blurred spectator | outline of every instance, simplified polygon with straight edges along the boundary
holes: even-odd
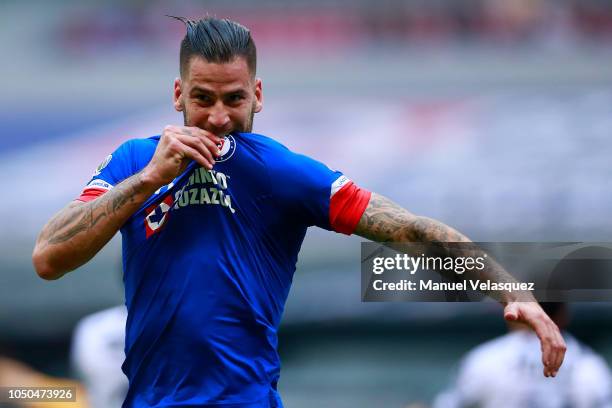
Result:
[[[128,380],[120,368],[124,360],[125,328],[127,316],[126,306],[122,305],[94,313],[85,317],[78,323],[74,333],[71,355],[73,367],[77,375],[83,382],[86,388],[93,408],[120,408],[124,400],[128,387]]]
[[[562,368],[555,378],[544,378],[541,372],[541,357],[538,347],[539,341],[535,333],[523,326],[512,323],[510,327],[510,333],[480,345],[468,353],[461,362],[458,375],[452,387],[437,397],[434,403],[434,408],[481,407],[502,408],[506,407],[553,408],[569,407],[576,408],[604,408],[612,407],[612,376],[604,359],[566,332],[563,333],[567,346],[567,350]],[[564,303],[543,303],[542,306],[560,328],[565,328],[567,320],[567,309]]]
[[[558,36],[561,29],[566,38],[586,38],[592,41],[608,41],[612,32],[612,3],[604,0],[534,0],[406,1],[386,1],[381,2],[317,1],[293,1],[281,6],[275,1],[244,2],[239,6],[228,6],[225,2],[211,1],[204,10],[198,2],[188,1],[168,9],[160,2],[130,2],[119,4],[75,8],[65,15],[56,32],[57,38],[66,51],[89,55],[115,51],[131,53],[150,47],[173,47],[180,33],[169,19],[159,19],[166,13],[196,17],[208,13],[231,17],[251,27],[259,44],[265,44],[263,48],[338,49],[369,44],[392,43],[424,45],[445,44],[467,38],[486,43],[514,44],[535,43]],[[168,32],[176,32],[172,39],[168,38]]]

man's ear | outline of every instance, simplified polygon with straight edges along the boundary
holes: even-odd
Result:
[[[184,104],[182,92],[181,87],[182,83],[181,78],[175,78],[174,82],[173,101],[175,109],[175,110],[180,112],[184,110]]]
[[[256,99],[254,112],[260,112],[263,108],[263,97],[262,82],[260,78],[256,78],[255,83],[255,95]]]

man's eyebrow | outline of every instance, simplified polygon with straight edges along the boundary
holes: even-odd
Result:
[[[210,95],[215,95],[215,92],[211,90],[197,86],[194,86],[191,90],[190,94],[194,94],[198,93]],[[236,89],[224,92],[223,91],[223,95],[228,95],[233,94],[244,95],[246,94],[245,90],[241,88]]]
[[[240,88],[238,89],[226,92],[224,93],[227,94],[232,94],[245,95],[246,93],[244,89]]]
[[[196,86],[191,89],[191,93],[197,93],[210,94],[214,94],[214,92],[208,89],[203,88]]]

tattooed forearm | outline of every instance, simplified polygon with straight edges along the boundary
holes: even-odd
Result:
[[[370,202],[357,227],[355,233],[368,239],[379,242],[470,242],[467,238],[453,229],[433,219],[417,216],[412,214],[384,196],[373,193]]]
[[[105,214],[98,214],[94,220],[94,207],[81,205],[83,206],[75,207],[73,211],[66,214],[62,214],[52,221],[53,223],[50,227],[48,238],[41,240],[43,244],[58,244],[67,241],[79,233],[93,227],[98,220],[102,218]]]
[[[134,178],[120,184],[115,188],[99,198],[88,203],[72,205],[68,208],[71,210],[61,212],[51,220],[48,226],[41,235],[41,243],[54,244],[59,244],[68,241],[78,234],[91,229],[103,219],[114,214],[129,201],[133,202],[135,195],[141,192],[142,188],[138,173]]]
[[[435,243],[435,250],[440,256],[461,257],[469,257],[476,258],[484,255],[484,251],[470,241],[467,237],[450,227],[438,221],[425,217],[417,216],[412,214],[384,196],[373,193],[367,208],[361,218],[355,231],[356,234],[373,241],[382,242],[407,243],[412,242]],[[466,277],[472,279],[489,279],[496,282],[517,282],[501,265],[488,256],[488,267],[481,271],[475,269],[466,273]],[[505,300],[509,298],[508,293],[492,292],[488,294],[497,299]]]
[[[57,215],[51,222],[48,228],[41,236],[41,243],[49,245],[58,244],[68,241],[78,234],[92,228],[102,219],[107,215],[106,211],[102,208],[101,203],[96,200],[88,204],[79,204],[72,206],[70,211],[62,212]]]
[[[33,259],[37,269],[43,269],[49,265],[53,265],[54,270],[71,270],[86,262],[106,244],[125,222],[153,192],[156,187],[147,185],[139,173],[124,181],[102,196],[86,203],[74,202],[54,216],[43,229],[39,236],[34,250]]]

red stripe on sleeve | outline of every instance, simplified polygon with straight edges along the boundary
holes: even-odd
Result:
[[[330,224],[333,230],[350,236],[354,231],[370,200],[371,192],[360,188],[350,181],[332,196],[330,202]]]
[[[84,202],[88,202],[102,195],[108,191],[109,190],[98,188],[86,188],[76,200]]]

